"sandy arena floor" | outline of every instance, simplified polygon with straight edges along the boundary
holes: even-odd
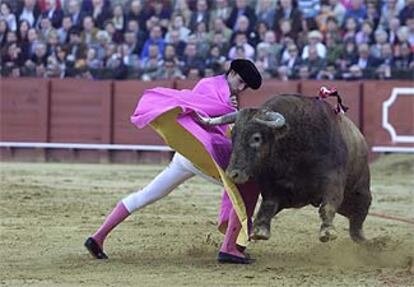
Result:
[[[215,228],[221,190],[199,178],[193,179],[184,184],[168,197],[134,214],[116,229],[106,241],[106,251],[110,258],[107,262],[94,260],[83,247],[84,240],[102,223],[105,216],[122,197],[148,183],[164,167],[143,165],[104,165],[41,163],[0,163],[0,286],[218,286],[414,286],[414,224],[371,216],[365,221],[365,232],[369,240],[367,244],[357,245],[349,239],[347,221],[339,215],[334,219],[339,236],[336,241],[324,244],[318,241],[319,220],[317,210],[311,207],[295,210],[283,210],[273,222],[271,240],[264,242],[253,242],[249,247],[249,251],[258,261],[250,266],[219,265],[215,259],[222,236]],[[371,211],[414,221],[414,156],[384,156],[372,166],[372,185],[374,200]]]

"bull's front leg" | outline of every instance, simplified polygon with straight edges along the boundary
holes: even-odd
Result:
[[[264,198],[261,204],[257,215],[254,224],[253,233],[251,237],[254,240],[268,240],[271,234],[270,231],[271,225],[271,221],[274,215],[280,210],[279,207],[280,206],[278,200],[271,198],[268,199]]]

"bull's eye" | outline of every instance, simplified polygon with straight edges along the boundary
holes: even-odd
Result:
[[[261,145],[262,141],[262,137],[260,133],[254,133],[250,138],[249,145],[253,148],[257,148]]]

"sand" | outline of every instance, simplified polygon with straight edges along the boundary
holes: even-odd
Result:
[[[162,169],[163,165],[122,165],[50,163],[0,163],[0,287],[5,286],[414,286],[414,224],[369,215],[365,223],[365,233],[369,241],[359,246],[349,239],[347,220],[339,215],[334,219],[339,238],[333,242],[321,243],[318,239],[319,221],[317,209],[310,207],[282,211],[272,222],[272,238],[268,241],[253,242],[249,247],[249,254],[258,260],[253,264],[247,266],[221,265],[215,260],[222,237],[216,228],[221,189],[199,178],[190,179],[166,198],[133,214],[108,237],[104,248],[111,259],[104,261],[94,260],[83,247],[83,242],[102,222],[106,215],[121,198],[145,185]],[[414,221],[414,155],[386,155],[372,164],[372,187],[374,200],[370,211]]]

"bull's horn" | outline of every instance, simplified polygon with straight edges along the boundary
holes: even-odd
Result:
[[[221,125],[226,124],[233,123],[236,121],[238,112],[237,111],[235,112],[229,113],[219,117],[215,117],[211,118],[200,116],[202,115],[197,114],[199,122],[205,125]]]
[[[271,111],[266,111],[262,117],[255,117],[255,121],[257,122],[265,125],[272,128],[279,128],[283,127],[286,123],[285,117],[281,114],[277,112]]]

